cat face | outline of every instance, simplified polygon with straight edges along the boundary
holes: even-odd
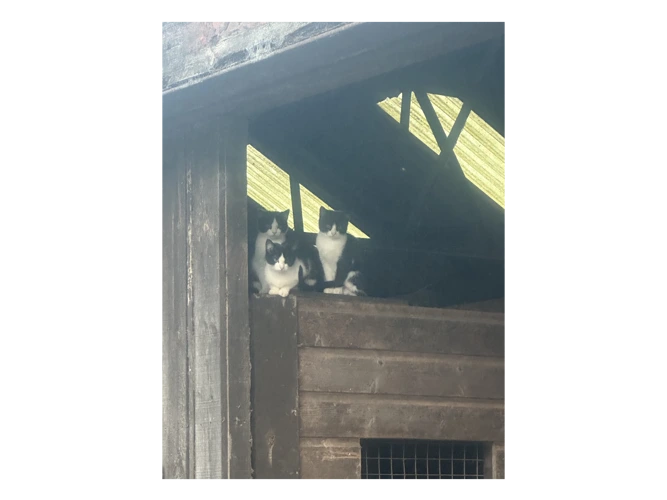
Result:
[[[272,236],[276,237],[286,233],[288,228],[287,223],[290,210],[289,209],[283,212],[273,211],[267,211],[259,208],[258,213],[258,229],[260,233],[263,233],[270,237]]]
[[[296,258],[296,252],[294,246],[287,243],[283,244],[275,243],[268,239],[266,242],[266,262],[270,265],[277,271],[285,271],[294,265]]]
[[[320,208],[319,227],[320,232],[324,233],[331,237],[336,237],[339,235],[346,235],[349,219],[348,215],[343,212],[339,211],[328,210],[323,207]]]

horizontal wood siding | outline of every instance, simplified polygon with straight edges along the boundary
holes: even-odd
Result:
[[[360,466],[360,458],[317,443],[356,442],[362,438],[478,441],[488,444],[486,477],[504,477],[504,448],[496,444],[504,442],[504,313],[483,311],[476,308],[444,309],[416,307],[386,300],[304,294],[298,298],[299,336],[299,395],[301,450],[303,477],[349,477],[349,460]]]
[[[300,392],[300,436],[306,437],[379,438],[488,441],[493,442],[504,440],[504,402],[487,400],[481,401],[419,397],[307,392]]]
[[[504,442],[504,313],[415,307],[390,300],[326,296],[322,294],[299,294],[293,298],[296,309],[298,363],[292,363],[281,349],[286,342],[268,338],[263,342],[267,353],[255,359],[255,366],[272,352],[274,363],[288,364],[296,370],[298,387],[298,433],[291,429],[281,438],[293,440],[298,436],[301,478],[357,478],[360,473],[360,438],[444,440],[484,442],[489,449],[487,477],[500,477],[503,458],[502,449],[495,445]],[[272,408],[277,408],[281,401],[295,401],[287,390],[288,378],[274,370],[276,375],[256,377],[255,390],[263,390],[265,401],[276,400]],[[276,312],[262,320],[266,336],[277,335],[271,319],[284,327],[293,324],[294,320]],[[253,298],[254,308],[263,307],[268,298]],[[253,318],[265,317],[262,311],[253,312]],[[266,416],[273,410],[266,408]]]
[[[303,347],[299,354],[299,382],[301,391],[314,391],[377,394],[413,395],[443,397],[456,397],[504,399],[504,361],[499,358],[367,350],[312,348]]]
[[[338,439],[304,438],[300,440],[301,474],[302,479],[359,479],[361,472],[361,451],[359,439]]]
[[[433,353],[504,357],[504,314],[474,311],[425,308],[392,303],[384,303],[378,300],[354,300],[302,297],[299,303],[300,342],[303,346],[384,350],[411,352]]]

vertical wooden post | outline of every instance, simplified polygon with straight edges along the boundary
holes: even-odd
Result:
[[[253,298],[251,305],[253,369],[253,465],[257,479],[299,478],[300,474],[300,463],[298,379],[298,351],[297,342],[298,332],[297,299],[293,294],[285,298],[275,297],[265,297]]]
[[[190,462],[188,395],[188,364],[186,314],[186,288],[187,280],[186,257],[187,248],[186,231],[186,175],[184,161],[184,133],[175,133],[164,137],[163,159],[163,353],[162,377],[163,389],[163,478],[188,478]]]
[[[178,390],[169,381],[163,389],[163,429],[179,428],[178,439],[172,438],[165,447],[163,457],[164,477],[213,478],[250,478],[251,470],[249,321],[248,317],[246,159],[247,121],[229,118],[199,123],[186,130],[164,134],[164,157],[165,173],[163,182],[165,194],[173,192],[174,177],[185,185],[184,207],[177,213],[185,219],[184,228],[177,233],[178,241],[184,240],[185,252],[164,262],[165,317],[163,336],[163,380],[177,380]],[[170,257],[168,236],[173,239],[167,219],[173,219],[173,203],[165,201],[165,256]],[[180,335],[183,324],[187,334]],[[165,433],[173,437],[173,430]]]
[[[485,479],[504,479],[505,477],[504,442],[498,442],[496,443],[489,443],[485,448],[485,472],[484,470]]]
[[[291,192],[292,208],[295,232],[304,232],[303,217],[302,206],[300,192],[300,184],[298,179],[292,174],[289,175]]]
[[[186,137],[186,153],[191,174],[191,215],[189,231],[191,235],[190,284],[193,299],[192,310],[195,354],[193,380],[195,419],[194,426],[195,478],[216,478],[250,477],[250,453],[249,387],[250,383],[247,272],[247,233],[246,166],[247,123],[232,120],[225,122],[214,121],[196,125]]]
[[[400,120],[400,125],[404,130],[409,131],[410,112],[412,92],[405,90],[402,93],[401,107]]]

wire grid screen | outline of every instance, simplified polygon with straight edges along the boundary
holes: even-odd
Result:
[[[387,440],[361,440],[361,479],[484,479],[484,462],[482,443],[438,441]]]

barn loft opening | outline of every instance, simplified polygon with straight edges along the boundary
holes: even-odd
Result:
[[[249,224],[251,233],[257,206],[277,211],[291,208],[289,226],[316,236],[319,205],[349,213],[355,235],[364,239],[366,272],[370,296],[402,298],[415,305],[444,307],[461,303],[503,298],[504,286],[504,40],[500,37],[360,82],[279,107],[255,116],[249,124],[248,168]]]
[[[484,479],[484,448],[482,443],[445,441],[362,439],[361,444],[361,479]]]

